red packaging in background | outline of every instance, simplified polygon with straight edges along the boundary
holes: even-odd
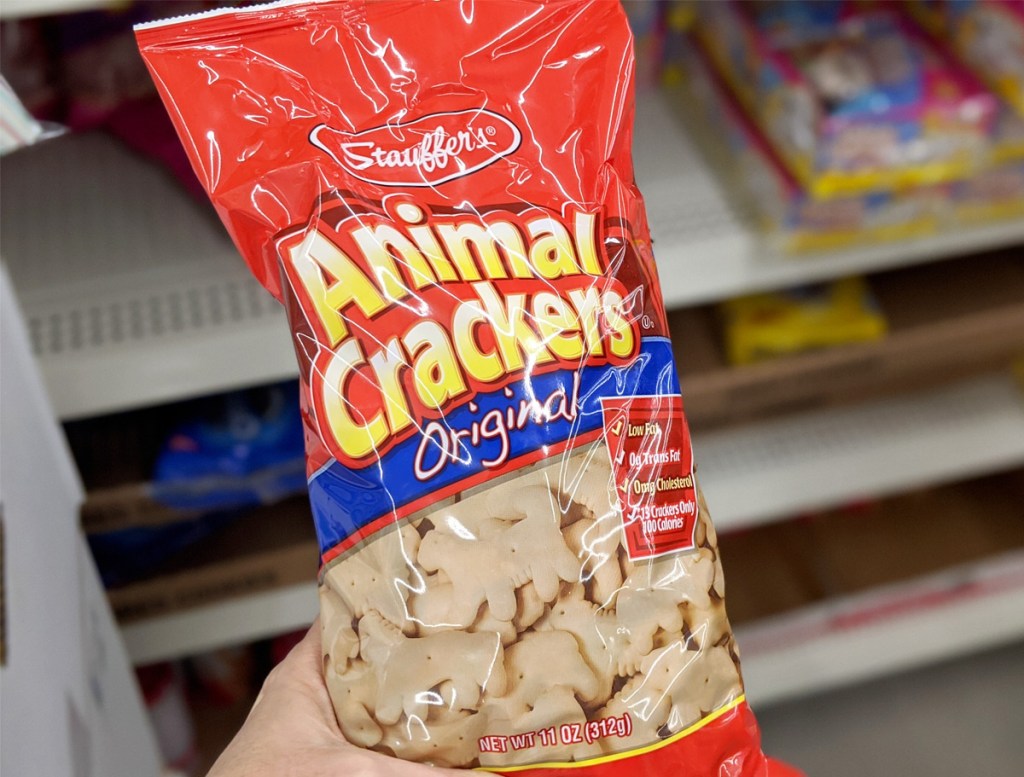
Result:
[[[196,774],[199,764],[199,753],[194,726],[187,700],[185,677],[181,665],[169,661],[136,668],[136,673],[143,695],[150,720],[158,742],[161,754],[167,767],[189,775]]]
[[[194,679],[201,693],[215,706],[226,707],[239,703],[251,695],[251,688],[255,672],[255,663],[251,646],[246,645],[220,648],[190,657],[190,664]]]

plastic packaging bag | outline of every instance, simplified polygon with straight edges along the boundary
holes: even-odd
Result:
[[[201,181],[252,271],[287,307],[300,368],[311,502],[321,546],[320,591],[326,680],[343,732],[354,743],[413,761],[538,775],[569,763],[586,775],[764,775],[769,769],[742,689],[737,651],[723,607],[724,586],[714,531],[698,487],[643,205],[632,171],[633,58],[627,22],[618,3],[596,0],[543,3],[526,0],[351,2],[283,3],[141,26],[139,45]]]

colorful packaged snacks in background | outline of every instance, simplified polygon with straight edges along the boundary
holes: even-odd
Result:
[[[878,340],[884,337],[887,331],[887,322],[867,283],[860,277],[849,277],[840,280],[774,292],[759,293],[727,300],[718,306],[722,323],[727,356],[731,364],[743,365],[800,352]]]
[[[300,368],[311,502],[321,546],[320,593],[326,680],[344,734],[356,744],[412,761],[538,775],[571,762],[583,775],[764,775],[770,772],[740,680],[737,649],[726,618],[716,536],[697,484],[643,206],[632,171],[633,58],[627,22],[618,3],[590,0],[544,3],[531,0],[285,3],[141,26],[139,45],[201,181],[254,274],[287,307]]]
[[[990,156],[996,164],[1021,163],[1024,158],[1024,0],[932,0],[932,2],[908,2],[902,7],[933,35],[934,42],[949,52],[948,56],[959,59],[1002,99],[994,127]]]
[[[992,167],[969,178],[950,185],[951,221],[952,226],[967,226],[997,219],[1024,218],[1024,162],[1018,161]]]
[[[634,40],[635,68],[635,84],[638,91],[653,89],[657,86],[661,69],[665,30],[664,21],[665,4],[657,0],[622,0],[622,4],[627,17]]]
[[[726,1],[698,4],[701,19],[696,31],[716,67],[809,193],[818,197],[858,194],[880,189],[941,182],[965,177],[985,161],[999,104],[974,76],[925,36],[919,28],[895,10],[837,0],[821,3],[742,3]]]
[[[722,172],[730,187],[752,211],[760,226],[781,251],[795,252],[835,249],[868,242],[904,239],[937,231],[940,227],[942,213],[949,206],[947,185],[936,185],[816,199],[804,190],[770,143],[711,67],[700,45],[687,36],[677,47],[679,71],[682,75],[683,96],[696,120],[696,134],[706,149],[719,163],[714,166]]]
[[[906,6],[924,25],[948,42],[963,60],[998,94],[1024,116],[1024,0],[911,0]]]
[[[701,45],[688,35],[676,34],[669,41],[673,55],[669,70],[682,85],[680,100],[685,99],[695,135],[728,185],[779,251],[794,253],[833,250],[869,243],[902,240],[989,221],[1024,215],[1024,161],[998,162],[995,157],[966,179],[840,196],[816,197],[806,191],[712,66]]]

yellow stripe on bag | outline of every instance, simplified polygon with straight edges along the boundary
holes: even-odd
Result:
[[[476,771],[493,772],[516,772],[537,769],[569,769],[587,767],[639,756],[655,751],[670,745],[692,734],[734,709],[745,701],[745,694],[741,694],[737,698],[685,729],[665,739],[644,747],[620,753],[574,762],[546,762],[517,766],[493,767],[476,767]]]

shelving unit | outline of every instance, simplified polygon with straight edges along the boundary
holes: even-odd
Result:
[[[101,134],[66,137],[4,159],[1,248],[26,313],[33,346],[58,416],[70,419],[145,406],[294,376],[294,358],[282,309],[253,281],[208,205],[192,200],[162,171]],[[1010,378],[988,377],[934,391],[847,408],[823,410],[701,435],[696,440],[702,480],[721,529],[737,529],[798,513],[1024,464],[1024,403]],[[796,258],[779,255],[732,203],[688,137],[668,97],[646,95],[638,102],[636,168],[651,220],[666,304],[676,308],[754,291],[925,262],[1024,241],[1024,221],[1006,222],[918,240]],[[784,630],[782,619],[746,629],[740,634],[751,697],[763,702],[824,688],[1024,635],[1024,582],[948,598],[935,606],[812,635],[802,644],[781,649],[772,639]],[[131,624],[122,631],[132,659],[140,665],[287,631],[308,624],[317,609],[312,581]],[[2,16],[67,10],[80,4],[71,0],[6,3]],[[824,621],[827,613],[816,609],[789,617]],[[838,612],[862,600],[827,604]]]
[[[996,646],[1019,639],[1024,635],[1024,553],[1011,553],[1004,557],[860,595],[816,605],[754,625],[737,628],[736,635],[743,652],[743,671],[749,697],[755,705],[765,705]]]
[[[1024,464],[1024,403],[1010,378],[981,378],[923,395],[880,401],[861,406],[812,413],[711,434],[695,439],[702,481],[720,531],[741,528],[786,516],[839,505],[849,500],[880,497],[955,478],[960,480]],[[129,652],[136,664],[174,657],[295,629],[311,621],[316,609],[315,587],[311,583],[226,601],[128,625],[124,631]],[[1014,633],[1024,635],[1024,623]]]
[[[56,410],[63,420],[137,407],[294,376],[294,360],[282,310],[251,278],[209,207],[190,198],[166,173],[101,135],[69,136],[7,158],[3,183],[2,250],[28,318],[34,346]],[[798,258],[779,255],[739,215],[692,144],[667,97],[645,95],[638,104],[636,159],[638,177],[650,214],[666,305],[680,307],[752,291],[917,263],[1024,240],[1024,221],[1006,222],[922,240]]]
[[[318,603],[315,582],[306,583],[204,606],[124,626],[122,632],[128,653],[134,663],[140,665],[186,656],[222,647],[272,636],[308,626],[317,614]]]
[[[1019,639],[1024,632],[1024,553],[1015,552],[998,559],[973,564],[920,579],[818,604],[737,629],[737,638],[743,649],[744,674],[749,697],[761,706],[995,646]],[[169,659],[306,627],[316,614],[316,587],[312,582],[127,626],[122,630],[129,653],[136,665]]]
[[[62,420],[143,406],[294,376],[296,367],[283,310],[251,277],[209,205],[190,198],[166,172],[126,150],[114,139],[100,134],[64,137],[4,160],[2,251],[25,310],[32,340],[52,401]]]
[[[41,16],[82,11],[96,10],[117,3],[105,2],[101,0],[5,0],[0,6],[0,18],[6,20],[24,17]]]
[[[1024,464],[1024,397],[1012,378],[995,376],[974,379],[942,389],[847,407],[820,410],[694,437],[700,478],[719,529],[733,530],[862,498],[880,497],[950,480],[968,478]]]

